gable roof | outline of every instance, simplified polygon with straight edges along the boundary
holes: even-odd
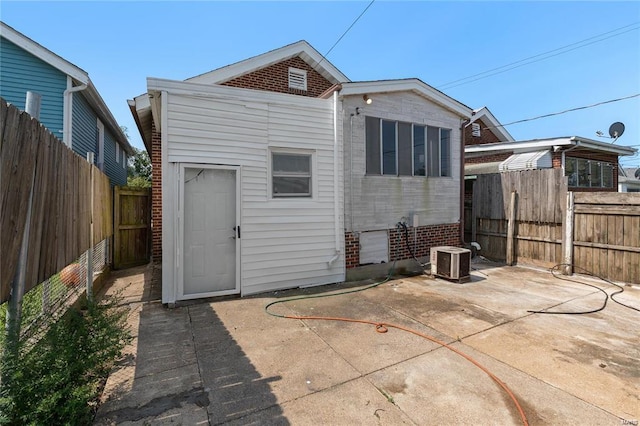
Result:
[[[186,79],[185,81],[204,84],[220,84],[230,80],[257,70],[294,57],[298,56],[329,81],[334,84],[351,81],[307,42],[302,40],[285,46],[208,72],[203,74]]]
[[[129,155],[133,155],[134,151],[120,127],[89,77],[87,72],[68,61],[31,39],[14,29],[0,20],[0,35],[29,53],[62,72],[73,79],[76,85],[87,85],[86,97],[91,106],[95,109],[101,119],[114,134],[118,142]]]
[[[473,115],[469,124],[474,122],[477,120],[482,119],[485,124],[487,124],[488,129],[499,139],[503,142],[514,142],[515,140],[502,124],[500,123],[486,106],[478,109],[473,110],[472,115]]]
[[[470,118],[472,114],[472,109],[420,80],[416,78],[411,78],[407,79],[383,80],[353,82],[343,83],[340,95],[361,95],[375,93],[384,93],[404,91],[411,91],[420,95],[452,111],[465,118]]]
[[[513,151],[517,153],[525,152],[538,151],[546,149],[552,149],[556,150],[565,147],[574,146],[597,151],[615,154],[619,156],[632,155],[638,151],[634,148],[602,142],[576,136],[541,139],[537,139],[524,141],[505,142],[466,146],[465,153],[479,153],[501,151]]]

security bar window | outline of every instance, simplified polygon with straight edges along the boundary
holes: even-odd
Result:
[[[272,195],[274,198],[297,197],[311,197],[312,158],[312,154],[300,154],[276,152],[272,152]]]
[[[437,177],[451,176],[451,130],[435,127],[402,122],[391,121],[373,117],[366,117],[365,127],[366,137],[366,175],[421,176]]]

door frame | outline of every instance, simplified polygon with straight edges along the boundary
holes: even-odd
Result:
[[[238,233],[236,230],[235,249],[235,288],[230,290],[226,290],[186,295],[184,293],[184,198],[185,169],[190,168],[216,170],[233,170],[235,173],[236,195],[235,218],[236,226],[240,226],[241,186],[241,170],[240,166],[193,163],[179,163],[178,206],[178,233],[177,238],[178,252],[176,257],[177,273],[177,300],[186,300],[219,296],[235,294],[240,294],[241,289],[240,270],[241,238],[237,238]]]

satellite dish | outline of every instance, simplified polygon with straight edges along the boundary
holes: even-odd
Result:
[[[611,138],[615,138],[615,139],[619,138],[623,134],[625,130],[625,125],[621,122],[615,122],[610,126],[609,130],[609,134]]]

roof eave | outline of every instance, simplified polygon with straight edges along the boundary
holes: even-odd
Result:
[[[418,79],[413,78],[411,79],[387,80],[344,83],[340,94],[344,96],[377,93],[386,93],[406,91],[413,91],[437,103],[464,118],[471,118],[472,114],[472,109],[454,99],[435,89]]]
[[[151,151],[152,145],[151,146],[152,128],[146,129],[145,128],[142,122],[141,115],[146,114],[150,114],[150,106],[148,96],[146,93],[131,100],[127,100],[128,105],[135,122],[138,130],[148,154],[151,155]],[[146,97],[146,102],[142,101]]]
[[[220,84],[230,80],[296,56],[300,56],[325,78],[332,83],[339,83],[351,81],[306,41],[302,40],[297,42],[217,69],[187,79],[184,81],[205,84]]]
[[[486,106],[475,110],[473,110],[473,116],[470,122],[471,124],[475,121],[486,117],[489,124],[490,129],[494,134],[497,133],[498,138],[503,141],[510,142],[514,142],[515,140],[512,136],[500,122],[496,118]]]
[[[130,157],[135,154],[135,153],[127,138],[109,109],[90,79],[88,82],[87,92],[88,94],[87,99],[91,105],[95,108],[98,113],[99,118],[104,122],[114,135],[116,140]]]
[[[620,156],[632,155],[638,151],[634,148],[602,143],[598,141],[573,136],[567,137],[522,141],[517,141],[506,143],[502,142],[496,143],[469,146],[465,147],[465,153],[475,153],[490,152],[506,150],[535,150],[548,149],[565,146],[578,146],[584,148],[600,151],[614,153]]]
[[[3,22],[0,21],[1,36],[45,62],[74,79],[82,84],[88,84],[89,80],[88,73],[80,68],[51,51]]]

